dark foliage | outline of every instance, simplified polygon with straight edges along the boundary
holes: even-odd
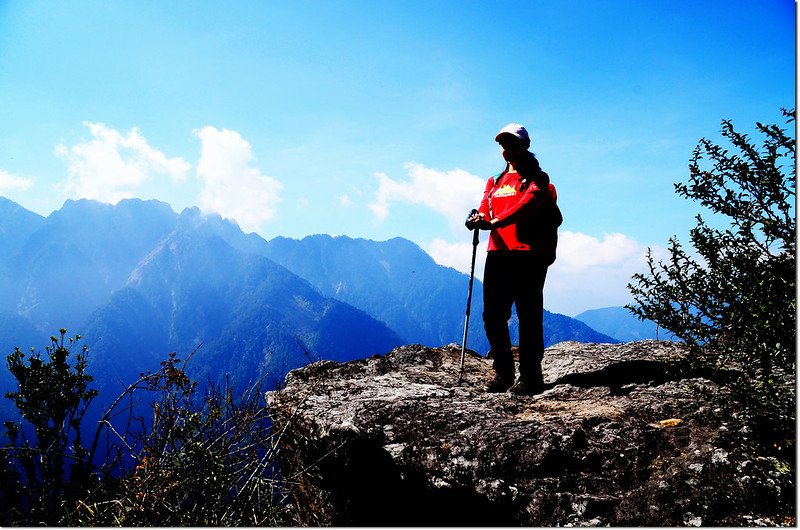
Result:
[[[697,226],[689,232],[693,251],[688,250],[674,237],[669,240],[669,260],[660,262],[648,251],[648,272],[635,275],[629,287],[637,304],[628,307],[641,318],[652,320],[692,347],[694,362],[710,368],[737,367],[745,374],[739,386],[743,402],[767,430],[792,430],[795,415],[796,297],[796,225],[795,214],[796,180],[795,141],[790,133],[776,125],[756,124],[764,142],[759,149],[747,135],[736,131],[730,121],[722,121],[722,134],[731,144],[730,150],[703,138],[695,149],[691,160],[689,182],[675,184],[676,192],[681,196],[698,202],[712,212],[712,218],[724,227],[718,229],[697,214]],[[795,118],[794,110],[783,112],[789,127],[793,126]]]
[[[8,358],[8,367],[18,383],[18,391],[8,393],[23,421],[5,423],[9,443],[0,450],[4,457],[0,466],[0,524],[9,526],[72,525],[105,526],[274,526],[282,524],[275,454],[276,445],[260,386],[254,386],[236,399],[229,386],[210,385],[201,396],[196,382],[187,377],[185,364],[173,352],[155,373],[143,373],[103,413],[87,449],[82,442],[81,428],[90,426],[81,422],[97,392],[89,387],[93,379],[87,372],[87,348],[70,363],[70,349],[80,337],[65,342],[66,330],[62,329],[60,338],[51,337],[52,345],[47,348],[48,358],[33,352],[27,359],[17,348]],[[150,397],[152,417],[139,414],[142,395]]]
[[[2,490],[0,497],[7,507],[2,515],[3,525],[23,521],[52,525],[61,523],[63,503],[74,502],[78,494],[78,484],[88,479],[90,455],[81,443],[80,424],[91,401],[97,396],[97,392],[89,387],[93,379],[86,371],[87,362],[85,345],[72,366],[69,361],[70,350],[80,339],[80,335],[65,342],[66,329],[60,329],[60,338],[53,336],[45,358],[38,352],[32,351],[28,358],[17,348],[8,358],[8,369],[17,381],[18,391],[6,393],[6,397],[12,400],[25,422],[8,421],[4,423],[9,442],[3,449],[3,465],[1,469]]]

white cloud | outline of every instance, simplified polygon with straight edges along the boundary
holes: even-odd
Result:
[[[645,258],[647,247],[631,237],[619,233],[603,234],[600,238],[578,232],[561,230],[559,234],[558,259],[549,269],[545,290],[545,306],[548,310],[569,315],[574,315],[588,309],[625,304],[633,301],[627,287],[633,274],[646,271]],[[377,220],[381,221],[389,217],[392,201],[423,205],[445,217],[455,234],[464,232],[463,221],[465,214],[480,202],[485,183],[483,179],[458,169],[445,172],[437,171],[415,163],[405,165],[409,179],[395,180],[382,173],[377,173],[378,189],[375,199],[369,206]],[[434,239],[425,250],[438,263],[469,274],[472,248],[470,239],[466,238],[462,243],[451,243],[442,239]],[[486,252],[487,233],[483,231],[476,261],[476,278],[482,278]],[[653,248],[657,256],[662,253],[660,249]]]
[[[353,203],[349,195],[345,194],[340,197],[340,202],[341,206],[345,207],[349,207],[353,206]]]
[[[620,233],[604,234],[602,240],[579,232],[561,231],[559,235],[558,253],[559,267],[564,270],[575,273],[580,273],[588,270],[606,267],[614,268],[620,264],[636,260],[642,255],[643,249],[637,241]]]
[[[634,239],[622,234],[605,234],[599,238],[576,232],[560,230],[558,260],[549,270],[545,293],[547,308],[552,311],[572,315],[587,309],[629,303],[630,296],[626,286],[634,273],[643,271],[646,248]],[[387,219],[392,201],[423,205],[443,216],[449,221],[454,234],[464,233],[463,220],[466,213],[480,202],[485,180],[458,169],[445,172],[438,171],[410,162],[406,167],[409,179],[395,180],[382,173],[376,174],[379,184],[376,197],[370,207],[377,220]],[[463,242],[453,243],[436,238],[425,248],[429,255],[438,263],[469,275],[472,246],[469,238],[465,237]],[[477,279],[482,279],[486,253],[487,232],[482,232],[476,259],[475,274]]]
[[[272,177],[263,175],[258,168],[252,166],[253,156],[251,145],[236,131],[225,129],[219,130],[209,125],[194,132],[201,139],[201,155],[197,165],[197,175],[204,182],[199,198],[200,209],[216,212],[225,217],[235,219],[244,229],[257,230],[263,222],[273,218],[281,198],[279,194],[283,186],[279,181]]]
[[[401,202],[424,205],[447,219],[454,232],[463,230],[463,222],[470,209],[477,207],[481,199],[485,183],[484,179],[459,169],[443,172],[428,168],[416,163],[409,163],[405,165],[410,181],[395,180],[382,173],[375,173],[379,183],[375,201],[368,206],[378,221],[384,221],[389,215],[391,202]]]
[[[179,157],[169,158],[162,152],[152,147],[135,127],[125,135],[101,123],[83,122],[93,136],[92,140],[84,141],[70,147],[60,144],[56,146],[56,154],[66,159],[68,164],[68,180],[59,187],[68,197],[96,199],[105,202],[115,203],[122,199],[134,196],[135,190],[157,175],[164,175],[175,181],[183,181],[192,165]]]
[[[647,246],[628,236],[619,233],[603,234],[601,239],[578,232],[564,231],[559,234],[558,259],[549,270],[545,291],[545,307],[552,311],[573,315],[588,309],[621,305],[633,302],[627,286],[635,273],[645,272]],[[653,248],[656,253],[661,251],[657,248]]]
[[[436,238],[424,249],[438,264],[450,267],[469,275],[471,265],[472,247],[471,241],[459,243],[450,243],[444,240]],[[476,278],[482,279],[484,266],[486,255],[486,245],[483,241],[477,248],[476,254],[475,271]],[[484,242],[489,232],[482,232]]]
[[[34,185],[32,179],[17,176],[4,170],[0,169],[0,193],[6,193],[18,191],[25,191]]]

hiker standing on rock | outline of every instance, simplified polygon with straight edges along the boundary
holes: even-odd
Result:
[[[530,139],[527,131],[522,125],[511,123],[499,131],[494,140],[500,144],[506,167],[501,173],[488,179],[483,198],[478,209],[471,212],[466,221],[467,229],[491,230],[488,244],[483,283],[484,295],[483,321],[493,361],[494,377],[485,387],[488,392],[509,392],[524,395],[540,394],[545,389],[541,365],[544,353],[543,324],[543,288],[548,267],[555,259],[557,228],[562,222],[561,213],[556,203],[557,193],[547,173],[542,170],[534,154],[529,151]],[[519,379],[515,382],[515,366],[512,354],[508,322],[511,316],[512,305],[516,306],[519,323]]]

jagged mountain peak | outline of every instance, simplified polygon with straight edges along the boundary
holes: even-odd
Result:
[[[253,377],[263,376],[272,381],[279,381],[288,370],[303,364],[306,358],[298,340],[321,358],[348,359],[384,352],[402,342],[393,331],[364,312],[323,296],[307,282],[268,258],[235,248],[212,230],[193,230],[177,229],[161,242],[137,267],[130,278],[127,287],[93,315],[85,336],[101,335],[100,330],[119,329],[113,336],[125,336],[126,322],[119,322],[116,316],[123,311],[124,306],[135,303],[146,320],[142,325],[161,339],[165,351],[189,351],[203,342],[195,366],[200,379],[215,378],[227,373],[236,384],[247,384]],[[130,346],[107,340],[97,348],[106,359],[117,351],[130,351]]]
[[[32,217],[37,217],[42,218],[44,217],[29,210],[12,200],[2,196],[0,196],[0,216],[13,215],[20,214]]]
[[[134,219],[138,222],[143,222],[153,218],[157,219],[172,218],[177,217],[169,204],[155,199],[146,200],[137,198],[121,199],[117,204],[113,204],[92,199],[67,199],[59,210],[52,212],[47,219],[49,224],[60,224],[69,223],[73,226],[81,226],[92,225],[97,230],[110,223],[118,223],[127,219]],[[98,221],[104,224],[97,227]]]
[[[156,199],[148,199],[130,198],[128,199],[123,199],[117,203],[116,208],[121,211],[129,212],[132,214],[149,214],[153,212],[157,212],[163,215],[171,214],[172,215],[176,215],[170,204]]]
[[[214,227],[218,229],[233,230],[243,232],[237,222],[233,219],[223,217],[217,212],[203,210],[196,206],[184,208],[179,215],[181,226],[188,228],[207,227]]]
[[[142,236],[149,237],[163,237],[163,234],[171,230],[177,216],[168,204],[157,200],[125,199],[115,205],[90,199],[67,199],[61,209],[53,212],[48,216],[44,225],[36,236],[36,244],[40,244],[49,238],[65,239],[84,243],[88,246],[103,244],[125,245],[129,241],[134,242],[140,240]]]
[[[0,197],[0,247],[3,251],[0,260],[5,259],[17,252],[19,248],[27,239],[30,235],[41,227],[45,221],[45,217],[26,209],[20,205],[13,201],[4,197]]]
[[[107,202],[85,198],[81,198],[77,199],[66,199],[61,208],[51,213],[51,217],[58,217],[72,214],[75,212],[91,212],[110,211],[116,207],[112,204]]]
[[[191,232],[200,231],[218,236],[235,248],[250,253],[265,255],[264,249],[267,243],[262,237],[253,232],[245,233],[235,220],[223,217],[215,212],[204,211],[197,207],[191,207],[183,210],[180,214],[177,229]]]
[[[206,282],[223,282],[238,281],[250,275],[263,273],[264,266],[281,269],[289,274],[289,272],[265,257],[257,256],[237,249],[218,234],[217,226],[202,223],[192,231],[183,226],[179,226],[165,238],[137,264],[131,275],[128,284],[140,286],[144,278],[152,277],[157,269],[167,276],[190,274],[203,276]],[[168,282],[170,278],[162,278],[161,282]]]

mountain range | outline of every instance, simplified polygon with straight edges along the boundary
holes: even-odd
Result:
[[[672,333],[659,328],[657,324],[648,320],[641,320],[625,307],[618,306],[587,310],[573,317],[598,331],[624,342],[629,342],[649,339],[672,340],[676,339]]]
[[[114,206],[89,200],[68,200],[61,209],[44,218],[0,197],[0,352],[7,356],[14,348],[42,350],[59,328],[67,328],[69,335],[80,334],[89,349],[89,371],[95,378],[95,386],[111,398],[146,369],[154,370],[173,351],[183,358],[198,347],[190,365],[195,378],[217,380],[227,374],[241,386],[260,379],[270,386],[280,383],[287,372],[314,359],[347,360],[385,353],[402,344],[418,343],[434,347],[453,342],[461,343],[469,276],[438,264],[417,245],[400,237],[383,242],[315,234],[300,240],[278,237],[268,241],[255,234],[245,234],[236,223],[191,207],[176,214],[166,202],[126,199]],[[548,345],[568,339],[584,342],[619,342],[576,319],[545,311],[545,340]],[[481,324],[482,284],[475,279],[468,347],[483,354],[488,348]],[[7,371],[1,370],[0,383],[4,392],[13,384]],[[7,416],[6,404],[2,404],[0,415]],[[516,336],[516,321],[512,320],[512,334]]]

